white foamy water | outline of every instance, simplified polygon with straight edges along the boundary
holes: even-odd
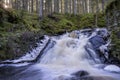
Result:
[[[119,74],[114,74],[107,72],[106,72],[102,69],[94,67],[98,64],[99,65],[103,65],[98,58],[95,52],[90,48],[88,49],[90,49],[92,53],[91,52],[92,58],[87,51],[86,52],[85,46],[91,46],[89,42],[90,37],[96,35],[95,32],[90,36],[88,38],[88,36],[81,33],[77,34],[78,35],[76,38],[76,34],[75,34],[71,36],[71,34],[72,33],[61,36],[59,39],[52,38],[54,39],[51,39],[57,43],[52,48],[47,51],[47,53],[43,54],[42,58],[40,59],[40,63],[36,65],[35,66],[35,67],[40,68],[43,73],[43,75],[42,79],[45,80],[64,80],[73,76],[69,75],[77,71],[84,70],[90,73],[90,75],[97,76],[106,76],[111,77],[115,76],[115,78],[119,78]],[[94,60],[92,59],[93,57],[94,59]],[[96,61],[96,62],[94,61],[95,59]]]
[[[13,60],[13,63],[24,61],[34,60],[39,54],[43,49],[46,46],[46,49],[41,53],[43,53],[39,60],[38,60],[36,64],[34,64],[24,71],[23,72],[24,75],[27,75],[27,79],[26,76],[20,76],[22,73],[19,76],[19,72],[18,75],[18,76],[20,79],[17,80],[69,80],[74,75],[70,75],[78,71],[86,71],[92,76],[101,76],[106,77],[108,78],[103,80],[120,80],[120,72],[116,71],[119,70],[120,70],[119,67],[115,66],[109,66],[105,67],[106,65],[102,63],[97,55],[97,54],[91,45],[91,44],[89,41],[89,39],[97,35],[97,31],[101,30],[100,29],[96,29],[96,31],[92,31],[92,33],[85,32],[83,32],[87,30],[76,31],[70,32],[72,33],[67,33],[63,35],[56,37],[49,37],[51,38],[46,37],[42,42],[43,43],[38,43],[38,46],[29,53],[28,53],[24,56],[16,60]],[[101,51],[105,52],[104,51],[104,48],[106,49],[106,47],[101,47],[100,46]],[[16,66],[23,66],[27,63],[24,64],[20,63],[22,64]],[[49,40],[50,40],[49,44],[47,46],[46,45],[48,41]],[[15,78],[13,77],[15,76],[11,77],[11,80]],[[109,45],[109,43],[108,43],[104,45]],[[34,72],[36,72],[35,75],[34,74]],[[15,66],[17,65],[16,64],[14,65]],[[114,78],[116,79],[111,79]],[[33,75],[31,75],[32,73]],[[113,69],[114,68],[116,69]],[[116,72],[118,73],[115,73]],[[29,75],[31,76],[28,76]]]

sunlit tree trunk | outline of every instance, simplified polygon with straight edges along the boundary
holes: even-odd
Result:
[[[72,0],[70,0],[69,4],[70,12],[71,14],[72,12]]]
[[[90,13],[90,0],[87,0],[87,12]]]

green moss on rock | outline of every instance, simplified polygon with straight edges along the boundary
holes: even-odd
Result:
[[[120,38],[119,37],[120,35],[118,35],[116,34],[120,32],[120,31],[113,31],[112,34],[111,39],[112,37],[112,43],[113,45],[111,49],[112,49],[111,52],[112,55],[116,58],[120,60]]]

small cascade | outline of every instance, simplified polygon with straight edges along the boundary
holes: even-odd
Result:
[[[98,28],[93,30],[91,29],[86,29],[77,31],[73,31],[69,33],[64,34],[64,35],[48,37],[46,36],[44,40],[42,40],[42,43],[38,43],[38,47],[34,49],[29,53],[28,53],[24,56],[16,60],[13,60],[9,62],[17,63],[19,62],[36,60],[35,64],[34,64],[18,74],[9,78],[12,80],[16,76],[20,78],[20,80],[63,80],[98,80],[102,79],[103,80],[119,80],[120,78],[120,69],[118,66],[112,65],[108,65],[104,63],[109,61],[108,56],[109,55],[108,48],[109,45],[111,40],[109,38],[109,34],[107,30],[103,28],[100,29]],[[24,74],[26,74],[27,76],[21,76],[21,77],[19,76]],[[32,73],[32,76],[28,76],[29,75],[31,75]],[[5,61],[8,62],[10,61]]]
[[[73,72],[82,71],[87,71],[90,75],[97,76],[103,76],[107,73],[102,70],[102,68],[105,66],[103,62],[107,58],[106,53],[109,54],[103,50],[107,50],[107,46],[110,44],[110,40],[108,39],[103,40],[103,38],[107,38],[109,34],[108,35],[108,31],[105,29],[97,29],[93,31],[88,29],[89,30],[74,31],[70,33],[65,34],[59,38],[51,38],[52,40],[56,42],[56,44],[50,49],[41,57],[39,65],[36,66],[44,66],[42,67],[41,67],[43,71],[42,72],[44,73],[43,80],[66,80],[68,77],[68,79],[72,77],[71,75]],[[106,54],[102,56],[101,57],[103,57],[101,60],[99,55],[101,53],[101,54]],[[51,74],[46,74],[49,73]],[[111,80],[113,79],[108,79]],[[107,74],[106,76],[108,76]],[[77,80],[76,78],[75,80]],[[98,68],[95,68],[96,67]]]
[[[13,60],[7,60],[0,62],[2,65],[0,66],[9,65],[7,66],[11,65],[9,66],[13,65],[14,67],[14,65],[19,66],[22,66],[30,64],[28,63],[33,61],[37,59],[36,58],[40,55],[43,55],[39,53],[43,52],[41,51],[45,49],[43,48],[47,48],[46,47],[49,42],[49,37],[45,35],[44,37],[45,38],[41,40],[37,43],[37,47],[35,48],[31,51],[27,53],[23,56],[17,59]],[[20,63],[20,64],[19,65],[19,63]],[[16,65],[16,64],[17,64],[18,65]]]
[[[94,48],[94,44],[90,42],[95,41],[93,37],[97,38],[98,34],[97,34],[99,30],[97,28],[96,30],[91,32],[91,34],[87,32],[91,31],[89,30],[73,31],[73,32],[66,34],[65,34],[59,38],[52,37],[51,40],[55,42],[57,44],[53,45],[55,46],[53,47],[45,53],[43,53],[43,55],[41,59],[40,58],[40,63],[43,64],[60,64],[58,63],[66,64],[66,65],[70,63],[71,65],[73,61],[73,65],[75,63],[79,64],[80,61],[89,60],[90,60],[94,63],[99,62],[100,64],[100,61],[98,57]],[[101,47],[101,46],[109,45],[107,41],[106,42],[105,44],[105,40],[104,42],[103,40],[104,45],[102,43],[98,43],[99,45],[95,48],[100,48],[101,51],[105,51],[103,50],[108,48],[106,47]],[[107,35],[106,33],[105,36]],[[69,61],[67,62],[64,61]]]

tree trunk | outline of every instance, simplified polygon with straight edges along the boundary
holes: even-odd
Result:
[[[39,13],[39,7],[38,4],[39,6],[39,1],[37,0],[36,1],[36,13]]]
[[[93,6],[92,8],[93,4],[92,6],[93,1],[91,0],[89,0],[89,13],[93,13]]]
[[[40,4],[39,15],[40,21],[43,17],[43,0],[40,0]]]
[[[68,13],[68,0],[64,0],[64,12],[67,13]]]
[[[74,15],[78,14],[77,13],[77,7],[76,0],[73,0],[73,7]]]
[[[34,2],[35,1],[31,0],[31,12],[34,12]]]
[[[55,13],[59,13],[59,0],[54,0],[54,11]]]
[[[88,12],[87,5],[88,7],[87,2],[88,0],[84,0],[84,1],[85,13],[89,13]]]
[[[70,6],[69,4],[70,8],[69,6],[70,10],[70,13],[72,13],[72,0],[70,0]]]
[[[96,7],[95,20],[95,27],[98,27],[98,18],[99,6],[99,0],[97,0],[96,3]]]
[[[81,4],[82,6],[82,14],[85,14],[85,2],[86,1],[82,0]]]
[[[105,2],[106,1],[102,0],[102,11],[104,11]]]
[[[64,0],[61,0],[61,13],[64,13]]]
[[[47,0],[47,2],[48,14],[50,14],[51,16],[52,12],[52,5],[51,7],[52,3],[52,0]]]

